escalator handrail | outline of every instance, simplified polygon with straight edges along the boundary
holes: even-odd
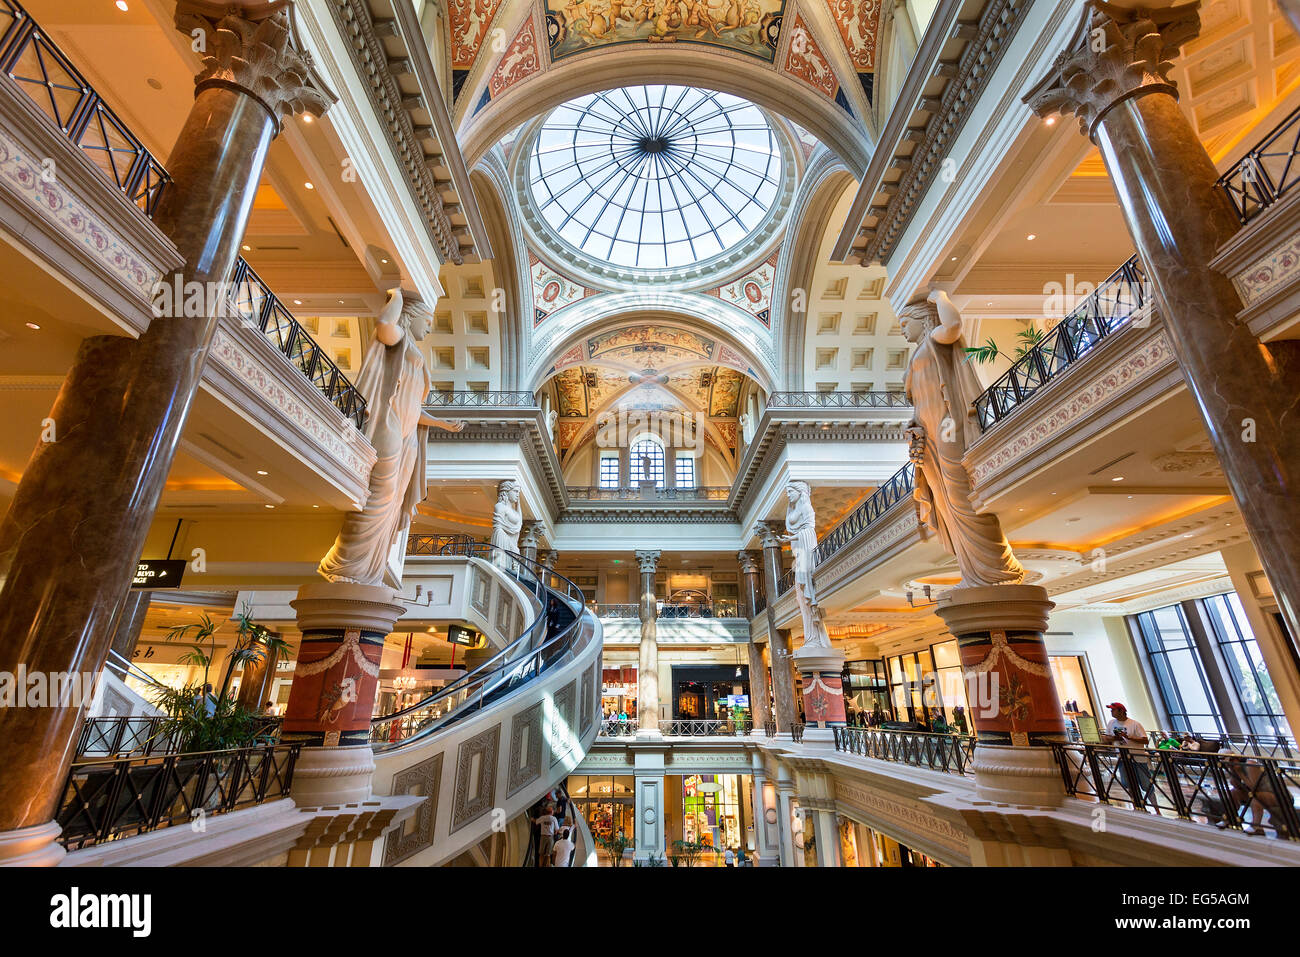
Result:
[[[486,681],[493,673],[520,666],[522,650],[535,657],[562,641],[570,640],[585,611],[585,600],[581,591],[573,582],[549,568],[516,553],[482,542],[456,542],[443,547],[438,554],[459,554],[491,561],[493,557],[504,556],[516,562],[516,567],[534,571],[532,581],[526,583],[543,604],[541,612],[518,637],[486,662],[429,696],[398,711],[371,719],[372,730],[413,713],[431,708],[478,682],[480,706],[488,691]],[[548,617],[545,603],[548,593],[568,603],[575,618],[565,629],[536,648],[532,647],[540,630],[544,630]],[[404,744],[436,729],[432,724],[416,734],[391,744]],[[525,584],[517,570],[512,577]],[[546,584],[550,580],[558,581],[557,587]],[[435,727],[443,727],[447,722],[440,722]]]

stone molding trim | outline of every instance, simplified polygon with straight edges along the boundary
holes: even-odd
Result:
[[[552,731],[549,739],[551,743],[551,764],[553,765],[568,757],[573,751],[573,742],[578,737],[576,729],[577,686],[576,679],[555,692],[553,700]]]
[[[366,93],[376,115],[387,128],[395,157],[405,173],[407,184],[418,207],[423,210],[430,237],[446,261],[460,266],[464,261],[460,245],[443,203],[441,192],[427,163],[427,158],[408,112],[402,105],[403,94],[389,67],[388,56],[382,40],[376,33],[369,5],[365,0],[331,0],[327,5],[341,33],[346,39],[352,61],[366,88]],[[456,148],[454,144],[443,144],[443,148]]]
[[[511,796],[535,781],[541,776],[544,766],[548,766],[544,735],[544,702],[539,702],[512,717],[506,795]]]
[[[453,833],[489,811],[494,806],[501,725],[498,723],[461,744],[458,751],[455,789],[453,797],[452,816],[450,831]],[[477,774],[473,773],[477,763]]]
[[[439,786],[442,772],[443,754],[439,753],[424,761],[398,772],[393,778],[392,795],[413,795],[427,797],[415,813],[414,826],[408,829],[394,830],[386,836],[383,866],[392,866],[412,856],[433,843],[438,808]]]
[[[565,509],[568,501],[558,460],[549,438],[545,436],[541,410],[537,409],[520,416],[518,411],[510,412],[511,418],[482,417],[476,421],[470,420],[461,432],[450,432],[439,429],[429,429],[429,442],[477,441],[517,443],[527,466],[533,476],[545,480],[538,482],[539,487],[550,492],[550,503],[556,514]],[[469,414],[479,415],[485,410],[456,409],[456,416],[466,420]]]
[[[175,26],[182,33],[204,42],[202,68],[195,78],[195,95],[210,87],[223,87],[235,89],[253,98],[267,110],[279,131],[282,117],[306,113],[320,118],[337,99],[325,86],[315,69],[310,56],[297,41],[293,21],[293,4],[287,4],[261,16],[233,5],[192,0],[180,0],[175,11]]]
[[[1211,266],[1230,278],[1245,307],[1238,315],[1248,326],[1252,333],[1264,341],[1293,334],[1300,308],[1300,231],[1300,190],[1286,195],[1259,215],[1222,245]]]
[[[1150,92],[1163,91],[1177,98],[1177,87],[1169,76],[1181,45],[1195,38],[1200,32],[1199,1],[1161,9],[1121,7],[1101,0],[1086,0],[1078,27],[1066,50],[1057,57],[1051,72],[1023,98],[1037,116],[1074,113],[1079,119],[1081,133],[1090,138],[1104,114],[1117,103]]]
[[[918,843],[940,851],[935,856],[946,863],[969,864],[971,835],[936,813],[921,800],[892,794],[847,779],[837,768],[834,774],[837,810],[846,817],[905,840],[919,837]],[[879,774],[888,775],[889,769],[883,768]]]

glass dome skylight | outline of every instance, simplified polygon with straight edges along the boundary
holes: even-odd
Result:
[[[738,246],[762,223],[777,198],[781,181],[781,156],[777,138],[762,112],[752,103],[732,95],[678,86],[628,87],[584,96],[556,108],[544,123],[532,147],[528,177],[533,204],[543,221],[567,244],[599,262],[625,268],[655,270],[683,268],[711,259]]]

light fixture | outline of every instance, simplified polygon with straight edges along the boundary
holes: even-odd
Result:
[[[293,302],[296,305],[302,305],[302,300],[298,299],[294,299]]]
[[[251,246],[247,244],[243,244],[242,249],[245,251],[251,251]]]
[[[314,504],[312,507],[317,510],[320,506],[318,504]]]
[[[1124,480],[1124,476],[1115,476],[1111,478],[1111,482],[1119,482]]]
[[[310,113],[305,113],[303,118],[303,122],[309,124],[313,122],[314,118]]]
[[[269,471],[258,469],[260,470],[256,470],[256,474],[261,476],[265,476],[269,474]]]
[[[32,322],[26,322],[25,325],[28,328],[32,330],[39,330],[42,328],[39,324]]]
[[[950,261],[957,261],[958,257],[956,256],[952,256],[950,259]]]
[[[381,260],[382,264],[388,264],[389,262],[389,260],[387,259],[383,259]]]
[[[122,12],[127,12],[129,8],[126,0],[116,0],[115,6]]]
[[[1044,121],[1045,125],[1049,127],[1054,126],[1057,118],[1054,116],[1049,116]]]
[[[266,504],[265,503],[264,508],[269,509],[274,509],[276,505],[270,504]]]
[[[314,186],[312,182],[309,181],[304,184],[306,189],[310,190],[314,190]]]
[[[1032,233],[1027,235],[1027,237],[1026,237],[1028,241],[1033,241],[1037,238],[1035,234]]]
[[[1185,533],[1182,537],[1187,538],[1193,537],[1193,533],[1188,532],[1190,533]]]

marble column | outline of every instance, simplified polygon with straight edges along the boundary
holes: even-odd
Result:
[[[655,591],[655,577],[661,552],[657,550],[639,550],[635,553],[640,569],[639,592],[639,614],[641,629],[638,664],[638,737],[659,737],[660,703],[658,672],[657,620],[657,603]]]
[[[185,35],[205,38],[207,55],[196,81],[195,101],[166,166],[174,181],[161,198],[154,220],[187,261],[180,275],[163,277],[167,286],[196,282],[215,293],[193,317],[155,298],[155,317],[139,340],[100,335],[83,341],[49,416],[58,424],[58,441],[37,445],[0,527],[0,671],[98,673],[109,649],[113,618],[134,572],[200,379],[219,311],[227,308],[227,287],[270,147],[283,116],[306,111],[322,116],[328,100],[291,34],[291,6],[261,7],[241,18],[228,3],[180,0],[175,23]],[[80,708],[0,710],[0,832],[46,827],[60,800],[83,714]]]
[[[262,647],[262,658],[243,665],[237,701],[240,705],[253,712],[262,713],[263,706],[269,698],[275,677],[275,672],[279,657],[278,650]]]
[[[1203,418],[1228,483],[1293,632],[1300,634],[1300,530],[1300,430],[1293,425],[1295,397],[1300,391],[1300,342],[1291,339],[1262,344],[1239,317],[1244,307],[1230,279],[1209,266],[1221,245],[1241,228],[1227,198],[1215,185],[1219,174],[1177,101],[1177,89],[1169,77],[1178,48],[1196,37],[1201,27],[1196,3],[1155,10],[1132,9],[1088,0],[1074,41],[1025,100],[1037,114],[1075,113],[1083,131],[1099,148],[1167,328],[1172,349]]]
[[[794,803],[796,791],[794,782],[789,770],[784,764],[778,764],[775,785],[779,834],[779,855],[780,865],[784,867],[804,866],[802,845],[796,846],[794,839],[795,822]]]
[[[751,638],[747,643],[751,713],[755,733],[761,733],[764,725],[768,721],[771,710],[768,688],[767,669],[763,661],[762,650]],[[759,566],[753,553],[742,550],[738,555],[742,579],[740,593],[741,616],[752,622],[759,593]]]
[[[760,867],[777,865],[780,860],[780,835],[776,788],[768,779],[763,756],[758,750],[751,752],[752,782],[752,811],[754,823],[754,865]]]
[[[111,645],[111,649],[127,661],[131,661],[150,606],[152,591],[144,589],[130,589],[127,594],[115,623]],[[110,663],[110,670],[120,678],[125,679],[126,667]]]
[[[797,721],[790,646],[787,632],[777,629],[774,609],[778,598],[776,590],[781,573],[781,543],[773,529],[765,523],[759,523],[753,528],[763,547],[764,557],[764,584],[769,637],[768,641],[777,734],[788,736]]]
[[[300,806],[315,806],[356,803],[370,798],[374,764],[370,735],[384,641],[405,609],[391,587],[323,582],[313,582],[302,586],[292,604],[302,636],[280,739],[305,744],[295,769],[291,795]]]
[[[1047,629],[1049,612],[1054,606],[1043,587],[1032,585],[997,585],[954,588],[939,598],[936,611],[958,643],[959,656],[966,681],[971,720],[978,740],[974,763],[977,796],[982,800],[1009,804],[1046,807],[1058,805],[1064,796],[1059,771],[1049,744],[1066,738],[1066,724],[1052,676],[1043,636]]]
[[[667,846],[665,806],[665,755],[663,750],[653,748],[636,748],[634,759],[634,858],[640,862],[652,857],[660,859],[665,858]]]
[[[526,559],[536,563],[537,558],[540,534],[542,530],[541,522],[529,521],[524,523],[523,532],[519,540],[520,554]]]

